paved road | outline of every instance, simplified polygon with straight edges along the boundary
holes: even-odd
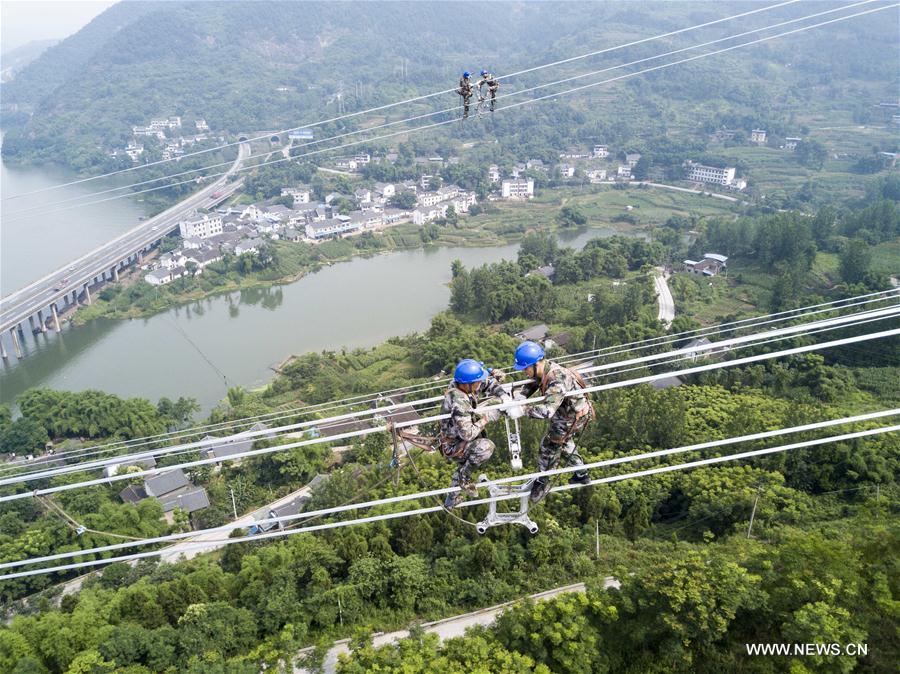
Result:
[[[486,626],[492,624],[500,613],[524,598],[472,612],[421,625],[427,633],[436,633],[441,641],[452,638],[463,636],[467,629],[476,625]],[[334,674],[340,653],[349,653],[349,640],[342,640],[335,643],[326,656],[324,671],[328,674]],[[585,583],[577,583],[531,595],[526,598],[534,601],[547,600],[568,592],[585,592]],[[376,647],[394,643],[409,636],[408,629],[375,636],[372,643]],[[620,587],[619,581],[613,577],[606,577],[604,587]],[[307,669],[294,667],[294,674],[310,674]],[[306,652],[310,649],[303,649],[300,653]]]
[[[177,543],[159,550],[160,560],[166,563],[174,563],[181,557],[190,559],[198,555],[210,552],[223,547],[222,540],[228,538],[229,532],[223,533],[209,533],[182,540]],[[231,522],[233,524],[244,527],[248,527],[260,519],[268,516],[269,510],[284,505],[301,496],[308,496],[311,492],[307,485],[289,494]],[[100,572],[91,571],[87,573],[60,584],[61,592],[60,596],[71,594],[80,590],[86,580]],[[189,547],[198,543],[206,543],[205,546]],[[130,551],[123,551],[124,555]]]
[[[713,192],[696,189],[687,188],[645,181],[637,181],[630,184],[645,185],[679,192],[704,195],[734,203],[740,203],[744,205],[749,205],[749,202],[743,200],[738,198]]]
[[[4,332],[41,310],[47,314],[50,304],[62,300],[64,296],[76,290],[80,292],[84,284],[105,272],[124,259],[161,238],[176,227],[177,223],[197,208],[207,208],[238,189],[242,181],[227,183],[229,176],[238,169],[250,152],[250,144],[242,143],[239,147],[238,156],[226,175],[160,214],[143,222],[106,244],[84,255],[71,263],[0,299],[0,332]],[[211,197],[215,193],[221,193],[215,198]]]
[[[675,310],[673,297],[667,283],[667,275],[663,268],[657,267],[654,281],[659,305],[658,316],[658,320],[663,321],[668,329],[675,317]]]

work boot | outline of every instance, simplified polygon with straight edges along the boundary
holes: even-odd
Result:
[[[569,480],[569,484],[573,484],[588,485],[590,482],[590,478],[587,472],[581,473],[575,473]]]
[[[551,485],[549,480],[545,478],[537,478],[532,485],[530,493],[530,500],[532,503],[536,503],[542,500],[551,489]]]
[[[470,480],[467,479],[462,481],[459,486],[462,494],[473,498],[478,496],[478,491],[474,483]]]
[[[444,502],[443,507],[448,510],[452,509],[461,502],[465,500],[465,493],[461,491],[447,494]]]

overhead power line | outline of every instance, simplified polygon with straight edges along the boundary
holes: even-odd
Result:
[[[581,91],[590,88],[626,79],[638,75],[712,56],[834,23],[888,9],[899,5],[887,5],[848,15],[722,49],[664,64],[593,83],[495,108],[497,112]],[[456,117],[453,118],[329,147],[262,162],[253,166],[238,168],[235,173],[253,170],[266,166],[277,164],[397,137],[411,133],[435,128],[456,122]],[[43,211],[47,213],[60,212],[84,206],[93,205],[192,183],[202,179],[219,178],[233,172],[225,171],[132,192]],[[590,73],[537,86],[525,91],[530,91],[589,76]],[[416,119],[454,111],[459,108],[449,108],[438,113],[430,113],[409,119]],[[19,211],[8,218],[26,217],[28,211]],[[877,0],[863,0],[860,4],[867,4]],[[523,92],[515,92],[499,98],[516,95]],[[401,122],[392,122],[381,126],[389,126]],[[604,72],[613,68],[597,71]]]
[[[689,46],[580,74],[551,82],[530,87],[497,96],[496,100],[500,100],[616,70],[694,50],[818,17],[877,2],[882,0],[861,0],[858,2],[822,11],[694,45]],[[222,162],[125,185],[119,186],[37,206],[10,214],[14,217],[36,211],[76,202],[96,196],[130,189],[158,182],[231,165],[231,161]],[[413,122],[458,111],[459,105],[429,112],[360,129],[356,129],[294,146],[300,148],[324,143],[381,129]],[[271,150],[253,155],[249,155],[246,159],[256,158],[272,155]],[[283,159],[285,161],[306,155],[294,155]],[[191,182],[202,176],[196,176],[186,182]],[[241,170],[254,170],[254,165]],[[154,189],[164,189],[168,186],[160,186]],[[123,193],[122,197],[131,196]]]
[[[831,329],[856,325],[869,319],[885,319],[900,316],[900,307],[889,307],[816,321],[697,346],[675,352],[658,353],[627,360],[581,368],[581,373],[586,374],[619,368],[618,373],[622,373],[621,367],[625,365],[632,366],[628,371],[642,368],[648,363],[674,357],[678,360],[692,359],[707,352],[727,350],[745,345],[758,345],[761,339],[768,343],[774,339],[808,334],[820,328]],[[244,440],[327,425],[361,417],[401,410],[416,406],[435,403],[441,400],[442,395],[417,401],[408,401],[383,408],[373,408],[324,419],[301,422],[277,428],[246,432],[240,436]],[[77,464],[0,479],[0,486],[32,481],[60,475],[122,464],[120,456]],[[128,460],[137,461],[178,453],[192,452],[222,444],[222,439],[214,438],[162,449],[150,450],[130,456]]]
[[[786,1],[680,29],[571,57],[498,76],[498,80],[506,80],[517,76],[638,45],[696,30],[740,18],[794,4],[801,0],[786,0]],[[277,135],[306,128],[313,128],[327,124],[421,101],[434,97],[455,92],[454,87],[338,116],[327,119],[307,123],[258,136],[242,142],[251,142],[268,139],[273,133]],[[161,160],[138,166],[113,171],[7,197],[3,201],[22,197],[92,181],[171,162],[175,158],[168,160]],[[179,158],[184,158],[208,153],[237,145],[243,141],[237,141],[213,148],[187,153]]]
[[[340,400],[304,406],[212,424],[202,425],[167,433],[55,453],[31,461],[20,459],[9,462],[0,468],[0,474],[19,471],[25,463],[34,473],[48,464],[134,448],[204,433],[222,432],[252,425],[261,421],[270,422],[302,415],[311,415],[356,405],[371,405],[400,394],[407,395],[446,388],[450,381],[449,377],[414,385],[349,397]],[[810,316],[900,298],[900,290],[892,289],[858,296],[720,324],[706,328],[700,328],[567,355],[556,360],[562,364],[608,357],[624,353],[670,345],[674,342],[693,337],[706,337]],[[116,456],[117,461],[127,461],[130,453]],[[222,442],[239,438],[239,434],[220,438]],[[414,401],[408,403],[396,403],[401,406],[418,404]]]
[[[700,467],[837,442],[841,442],[900,431],[900,425],[893,425],[762,449],[715,457],[594,479],[586,484],[573,483],[554,487],[551,492],[556,493],[573,489]],[[444,511],[443,507],[435,506],[398,512],[391,512],[352,519],[305,526],[294,529],[269,532],[244,538],[227,538],[210,541],[191,543],[181,546],[179,552],[207,549],[211,544],[222,546],[245,542],[254,542],[298,534],[390,520]],[[0,575],[0,581],[108,564],[134,561],[138,559],[161,556],[165,550],[154,550],[115,557],[67,564]],[[379,505],[419,499],[458,491],[459,487],[453,487],[380,500]],[[469,507],[506,500],[519,499],[518,494],[463,501],[457,508]],[[564,468],[531,474],[542,477],[573,472],[585,467],[571,466]],[[82,550],[77,555],[90,554],[88,550]],[[526,475],[519,478],[507,478],[507,480],[525,479]],[[29,564],[38,562],[31,560]]]
[[[628,455],[589,463],[579,466],[538,473],[533,473],[495,479],[492,484],[506,484],[530,479],[540,476],[551,477],[575,470],[590,470],[643,460],[657,458],[739,444],[856,423],[872,421],[900,415],[900,408],[829,420],[723,439],[703,442],[680,447]],[[213,534],[226,534],[243,527],[234,523],[197,531],[186,532],[145,539],[136,543],[122,543],[82,550],[70,551],[37,558],[0,563],[0,569],[16,567],[92,554],[99,554],[141,546],[182,540]],[[256,524],[262,526],[283,524],[300,520],[304,521],[324,516],[385,505],[388,501],[380,499],[356,504],[350,503],[342,506],[259,520]],[[392,503],[423,498],[423,493],[393,497]],[[453,492],[458,488],[449,488],[431,492],[425,492],[424,497],[438,496]]]
[[[226,458],[215,457],[184,462],[170,466],[145,469],[122,475],[117,475],[36,489],[9,495],[0,496],[0,502],[5,502],[103,484],[153,475],[173,470],[233,461],[252,456],[257,456],[299,447],[338,441],[386,431],[383,425],[323,437],[319,437],[281,445],[236,453]],[[795,355],[850,344],[900,335],[900,328],[877,332],[865,334],[740,358],[729,361],[708,363],[675,371],[654,374],[592,386],[563,394],[567,396],[586,394],[645,383],[650,383],[659,379],[674,376],[682,376],[753,363],[780,357]],[[544,396],[537,396],[525,400],[481,407],[475,411],[480,414],[493,410],[502,410],[544,402]],[[393,428],[400,429],[449,418],[445,413],[430,417],[393,424]]]

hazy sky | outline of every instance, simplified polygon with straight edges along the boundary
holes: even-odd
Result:
[[[5,52],[34,40],[53,39],[62,39],[76,32],[94,18],[116,2],[116,0],[72,0],[68,1],[52,0],[1,0],[0,5],[0,51]]]

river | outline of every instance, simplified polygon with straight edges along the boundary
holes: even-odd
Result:
[[[273,377],[272,367],[291,355],[315,351],[374,346],[388,338],[426,329],[432,317],[446,307],[449,297],[450,263],[459,257],[469,267],[516,256],[518,244],[489,248],[434,248],[387,253],[336,264],[286,285],[214,296],[163,312],[150,318],[124,321],[97,320],[77,329],[67,325],[59,335],[51,331],[25,339],[26,356],[20,361],[12,355],[0,368],[0,402],[10,403],[27,388],[41,386],[69,390],[97,389],[128,397],[160,398],[184,395],[196,398],[206,413],[225,395],[228,386],[255,387]],[[0,237],[4,294],[79,255],[136,223],[141,212],[138,204],[123,200],[44,216],[25,223],[6,219],[7,210],[67,198],[96,188],[91,184],[21,199],[3,203],[4,222]],[[34,190],[71,179],[66,174],[53,171],[7,169],[3,167],[3,196]],[[593,236],[612,234],[610,229],[594,229],[560,236],[566,245],[580,247]]]

